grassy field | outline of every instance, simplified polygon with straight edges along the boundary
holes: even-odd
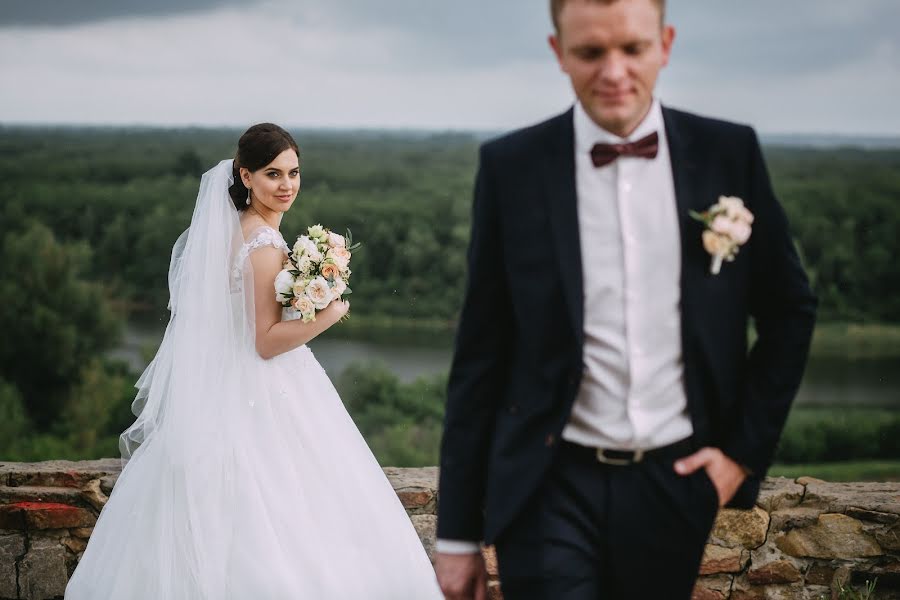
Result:
[[[900,358],[900,325],[888,324],[822,323],[816,326],[812,346],[812,355],[816,357],[834,357],[854,359],[871,358]]]
[[[780,465],[774,465],[769,472],[769,476],[778,477],[786,477],[794,479],[804,476],[812,477],[833,482],[864,481],[887,481],[896,482],[900,481],[900,460],[894,461],[855,461],[828,463]]]

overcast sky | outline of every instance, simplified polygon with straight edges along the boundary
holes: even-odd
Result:
[[[545,41],[551,28],[546,0],[78,0],[0,0],[0,123],[50,123],[244,126],[264,119],[295,127],[367,127],[501,130],[526,125],[566,109],[573,96]],[[765,133],[828,133],[900,135],[900,35],[900,1],[888,0],[669,0],[670,21],[678,31],[671,64],[662,77],[658,95],[669,105],[752,124]]]

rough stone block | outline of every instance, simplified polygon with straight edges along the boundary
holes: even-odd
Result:
[[[100,487],[102,492],[107,496],[111,494],[114,487],[119,477],[119,473],[109,475],[105,476],[100,479]]]
[[[17,598],[16,563],[17,559],[24,555],[25,549],[25,539],[23,535],[18,534],[0,536],[0,598]]]
[[[485,561],[486,569],[489,575],[493,577],[499,577],[499,572],[497,558],[495,548],[494,546],[488,546],[483,549],[482,554]]]
[[[875,532],[875,539],[882,549],[891,552],[900,552],[900,521],[891,526],[882,528]]]
[[[803,496],[804,490],[803,486],[790,479],[781,477],[777,478],[770,477],[763,481],[760,487],[760,493],[756,504],[767,512],[771,512],[797,506],[800,502]]]
[[[60,542],[75,555],[82,553],[86,548],[88,541],[77,537],[73,537],[63,537]]]
[[[720,575],[718,576],[707,576],[699,578],[692,592],[691,600],[723,600],[728,598],[732,582],[732,576]]]
[[[384,471],[404,507],[411,514],[433,514],[435,510],[438,471],[436,467],[430,467],[418,469],[404,469],[388,467]]]
[[[810,566],[805,575],[805,580],[807,584],[826,586],[830,586],[837,569],[826,564],[815,563]]]
[[[794,583],[802,580],[802,575],[798,568],[791,562],[787,560],[778,560],[757,566],[753,566],[747,573],[747,578],[750,583],[757,585],[780,584]]]
[[[711,544],[707,544],[704,550],[704,554],[702,560],[700,570],[700,575],[706,575],[722,573],[737,573],[741,571],[749,558],[749,554],[743,548],[727,548]]]
[[[429,559],[434,562],[434,552],[436,540],[436,525],[437,518],[433,515],[411,515],[410,518],[428,555]]]
[[[816,481],[810,481],[806,486],[806,493],[802,505],[826,508],[827,512],[840,513],[845,513],[852,509],[900,515],[900,495],[897,483],[878,482],[830,483]]]
[[[90,481],[83,489],[81,492],[83,499],[95,509],[99,513],[105,505],[108,500],[108,496],[101,490],[101,483],[99,479]]]
[[[112,473],[117,473],[121,471],[121,461],[117,459],[102,459],[91,461],[49,461],[34,463],[0,463],[0,481],[9,486],[72,487],[80,488],[92,479],[97,479]]]
[[[499,581],[492,581],[488,583],[488,587],[487,600],[503,600],[502,592]]]
[[[796,557],[805,557],[827,559],[844,559],[870,557],[883,555],[883,551],[875,540],[863,531],[861,522],[842,514],[825,513],[819,516],[815,525],[794,529],[776,538],[776,546],[786,554]]]
[[[25,557],[21,562],[19,580],[22,597],[32,599],[47,599],[61,597],[64,593],[68,575],[66,564],[66,553],[64,548],[57,539],[49,538],[31,539],[30,547]]]
[[[0,506],[0,529],[12,529],[16,527],[7,527],[7,524],[24,523],[24,527],[30,530],[63,529],[73,528],[92,527],[96,521],[96,517],[88,510],[66,504],[38,502],[21,502],[12,504]]]
[[[93,531],[93,527],[88,527],[86,528],[74,528],[70,529],[70,534],[76,537],[83,539],[89,539]]]
[[[81,492],[75,488],[47,487],[25,486],[0,486],[0,505],[21,502],[49,502],[69,504],[76,504],[80,502],[81,498]]]
[[[814,524],[823,510],[819,508],[806,507],[800,506],[776,511],[770,514],[770,530],[774,532],[786,531],[798,527],[805,527]]]
[[[829,588],[818,586],[805,586],[801,584],[784,585],[750,586],[743,585],[739,588],[734,590],[729,600],[822,600],[822,598],[830,598]]]
[[[710,539],[718,545],[726,547],[741,547],[749,549],[758,547],[765,543],[770,519],[768,513],[756,506],[751,510],[724,509],[719,512]]]

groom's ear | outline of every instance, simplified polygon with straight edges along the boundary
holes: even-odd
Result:
[[[563,66],[563,62],[562,47],[558,35],[552,34],[548,36],[548,42],[550,46],[553,51],[561,70],[565,72],[565,67]]]
[[[665,25],[662,30],[661,35],[661,41],[663,56],[662,66],[668,65],[671,54],[671,50],[675,39],[676,32],[674,27],[670,25]]]

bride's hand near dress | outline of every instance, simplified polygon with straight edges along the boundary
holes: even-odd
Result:
[[[317,313],[315,321],[305,323],[301,320],[281,321],[283,306],[276,301],[274,283],[276,277],[283,267],[284,253],[280,249],[272,247],[264,247],[253,252],[250,256],[253,271],[254,289],[256,350],[264,360],[292,350],[310,341],[344,317],[349,309],[349,302],[338,300],[333,301],[323,310]]]

